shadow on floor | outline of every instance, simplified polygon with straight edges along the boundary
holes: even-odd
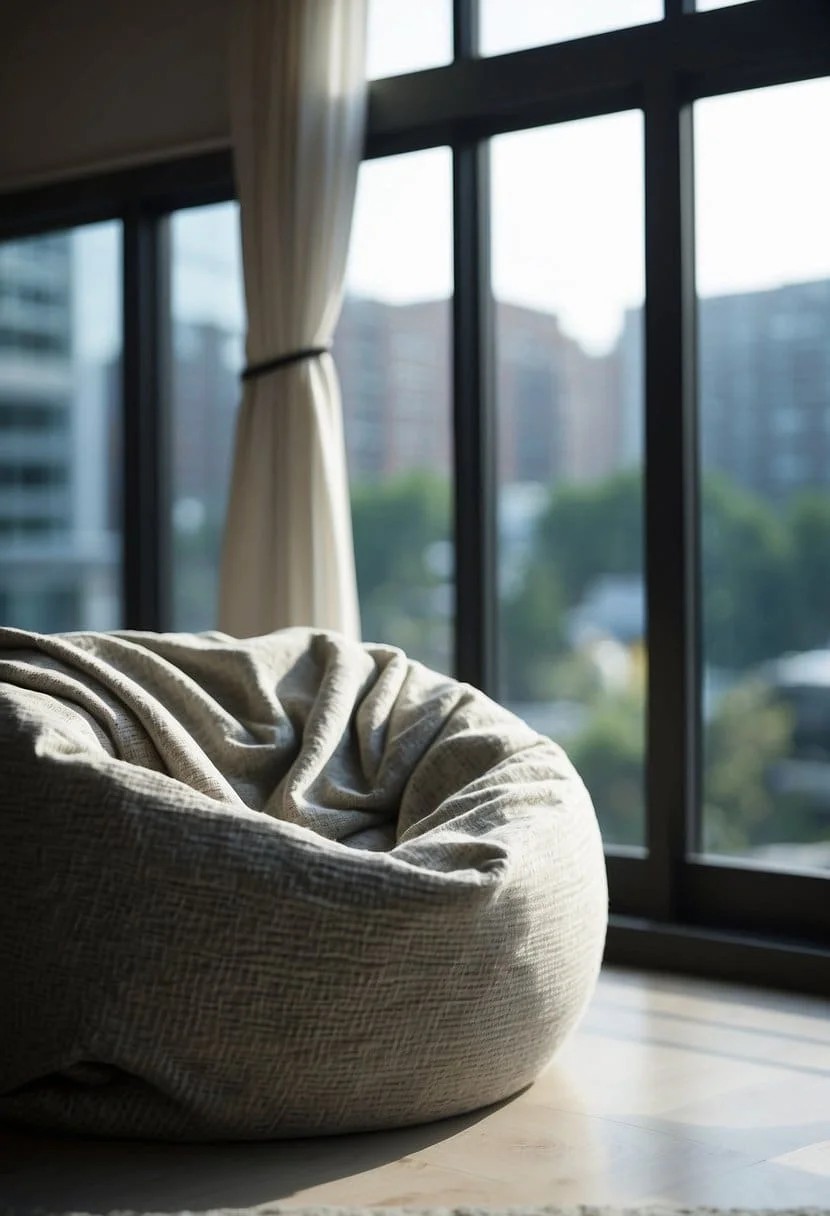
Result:
[[[115,1211],[198,1212],[213,1208],[241,1208],[289,1199],[295,1193],[388,1164],[453,1137],[515,1099],[511,1099],[466,1115],[394,1131],[280,1141],[206,1144],[164,1144],[141,1141],[109,1141],[41,1135],[0,1124],[0,1216],[43,1216],[47,1213],[79,1212],[97,1214]]]

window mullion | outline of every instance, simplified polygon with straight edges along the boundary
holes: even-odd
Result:
[[[697,524],[694,239],[691,107],[682,103],[676,77],[668,72],[653,75],[646,89],[645,124],[646,241],[645,377],[646,521],[647,589],[649,643],[648,756],[647,790],[648,842],[653,879],[650,885],[651,913],[669,921],[682,915],[681,872],[697,820],[699,775]]]
[[[664,9],[666,20],[674,20],[684,15],[695,12],[696,0],[664,0]]]
[[[455,515],[456,587],[456,676],[489,692],[495,692],[495,464],[492,318],[490,276],[489,185],[489,148],[485,143],[459,146],[454,151],[453,181],[455,285],[453,303]]]
[[[163,394],[166,338],[169,310],[166,305],[168,272],[166,221],[135,208],[124,219],[124,320],[123,389],[124,431],[123,454],[124,614],[127,628],[157,630],[169,625],[169,483],[168,468],[169,452]]]
[[[477,57],[479,44],[479,0],[453,0],[453,44],[454,58],[459,59]]]

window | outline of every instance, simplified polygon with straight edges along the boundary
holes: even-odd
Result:
[[[663,14],[662,0],[579,0],[575,3],[566,3],[561,0],[481,0],[481,49],[483,54],[491,55],[575,39],[625,27],[659,20]]]
[[[364,163],[360,173],[343,312],[336,334],[334,352],[340,377],[352,502],[353,530],[363,635],[368,639],[392,642],[431,667],[450,672],[454,663],[453,635],[452,450],[450,352],[452,276],[451,158],[447,149],[438,148]]]
[[[698,12],[741,4],[750,2],[750,0],[696,0],[695,7]]]
[[[830,601],[825,589],[830,541],[830,449],[821,416],[830,365],[830,245],[825,218],[830,210],[830,178],[815,155],[814,132],[830,125],[830,80],[817,80],[708,99],[697,104],[695,117],[700,358],[703,646],[703,808],[700,845],[705,852],[743,855],[774,866],[822,869],[830,864]],[[728,424],[737,412],[752,411],[752,431],[738,433]],[[740,359],[747,373],[731,376],[730,366]],[[711,394],[712,382],[727,385],[722,395]]]
[[[218,579],[222,532],[229,488],[235,423],[240,397],[239,373],[243,362],[244,311],[238,229],[238,208],[234,202],[179,211],[171,218],[170,251],[172,350],[168,390],[170,406],[171,531],[172,619],[175,629],[197,631],[216,627],[218,606]]]
[[[450,159],[445,149],[364,164],[360,177],[344,309],[335,340],[351,486],[356,566],[364,637],[394,643],[433,667],[449,671],[453,664],[451,467],[452,461],[449,367],[451,266]],[[243,308],[236,204],[228,203],[179,211],[171,219],[171,299],[173,332],[170,393],[171,413],[172,608],[174,628],[197,630],[215,627],[222,528],[227,500],[242,361]],[[420,229],[427,255],[408,259],[401,233]],[[389,544],[390,519],[397,516],[396,544]]]
[[[646,628],[643,580],[641,315],[644,287],[641,113],[627,112],[498,136],[492,143],[492,208],[498,480],[499,694],[523,718],[567,747],[591,790],[607,842],[641,845],[644,837],[644,801]]]
[[[337,336],[363,628],[505,701],[571,751],[594,795],[606,839],[611,905],[608,958],[830,991],[830,689],[827,581],[830,384],[828,183],[821,143],[830,118],[830,11],[826,6],[698,0],[512,0],[371,0],[369,32],[370,110],[344,307]],[[0,599],[5,619],[59,629],[76,624],[198,629],[215,623],[217,573],[241,360],[242,314],[231,157],[219,152],[0,198]],[[88,387],[109,368],[107,391]],[[389,545],[390,520],[405,541]]]
[[[4,623],[46,632],[117,627],[121,620],[120,423],[120,228],[113,222],[0,244],[0,602],[4,607]]]
[[[417,4],[402,3],[398,0],[369,0],[367,39],[367,74],[370,80],[403,74],[449,63],[452,59],[452,0],[418,0]]]

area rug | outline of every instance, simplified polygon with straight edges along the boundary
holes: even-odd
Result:
[[[247,1208],[224,1208],[198,1212],[199,1216],[830,1216],[830,1209],[810,1207],[790,1208],[694,1208],[666,1205],[648,1205],[620,1208],[584,1206],[573,1207],[523,1206],[493,1208],[470,1205],[448,1208],[413,1207],[409,1208],[315,1206],[299,1208],[288,1207],[283,1204],[266,1204]],[[137,1212],[119,1210],[110,1212],[106,1216],[197,1216],[193,1211],[175,1213]],[[90,1216],[79,1212],[48,1212],[42,1216]]]

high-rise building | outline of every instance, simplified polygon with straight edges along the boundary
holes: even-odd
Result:
[[[562,331],[556,315],[500,301],[495,304],[498,466],[501,484],[584,482],[606,475],[618,467],[620,439],[619,401],[613,356],[594,356]]]
[[[220,526],[225,516],[228,474],[241,389],[236,367],[236,337],[214,323],[178,321],[174,327],[174,358],[172,362],[171,398],[176,404],[171,413],[172,478],[174,493],[174,510],[186,517],[189,509],[214,526]]]
[[[718,471],[767,500],[782,501],[797,491],[830,486],[830,280],[794,284],[774,289],[703,299],[699,310],[699,374],[701,451],[703,468]]]
[[[73,255],[71,234],[62,234],[0,244],[0,621],[47,631],[117,624],[118,553],[108,475],[114,439],[106,371],[101,363],[85,363],[77,357],[73,327]]]
[[[701,467],[707,472],[716,472],[770,502],[783,502],[795,492],[830,487],[830,279],[700,299],[698,314],[698,382]],[[643,338],[642,309],[627,312],[617,354],[621,370],[619,385],[623,458],[636,449],[642,433],[642,378],[636,371]]]
[[[450,303],[445,299],[401,306],[351,295],[346,299],[333,346],[342,390],[346,442],[350,476],[358,480],[374,480],[399,475],[414,469],[449,470],[451,466],[451,372],[449,343]]]
[[[341,381],[350,474],[355,479],[380,479],[416,469],[450,470],[452,462],[450,304],[446,299],[399,306],[353,296],[346,300],[333,347]],[[501,484],[589,480],[612,471],[619,465],[620,425],[615,357],[594,357],[561,331],[555,315],[499,301],[496,305],[495,361],[498,409],[497,458]]]

